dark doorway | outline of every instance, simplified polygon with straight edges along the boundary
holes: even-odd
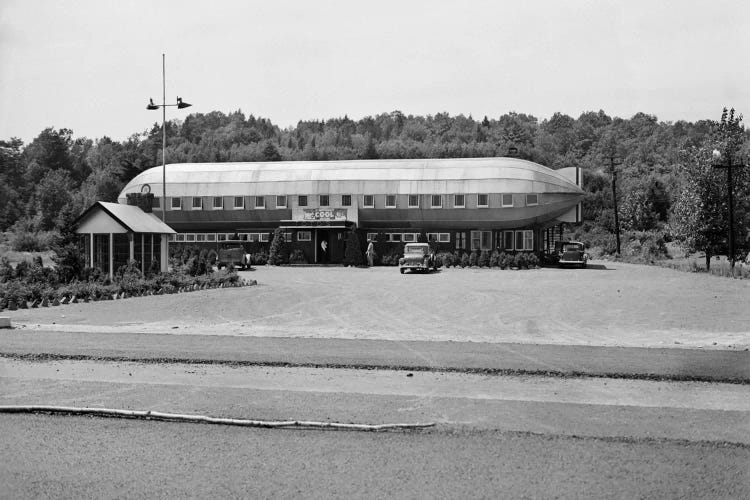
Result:
[[[330,262],[330,255],[331,251],[330,242],[330,235],[328,230],[318,230],[317,237],[317,247],[316,251],[317,257],[317,263],[326,264]]]
[[[343,263],[345,247],[345,238],[346,234],[344,231],[332,230],[317,230],[316,255],[316,263],[323,264],[338,264]]]

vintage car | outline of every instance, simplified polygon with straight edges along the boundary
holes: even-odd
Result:
[[[437,270],[437,266],[435,256],[428,243],[406,243],[404,251],[404,256],[399,259],[399,267],[402,275],[406,270],[421,271]]]
[[[236,246],[228,246],[220,249],[218,253],[217,264],[217,269],[222,269],[222,267],[226,267],[230,264],[237,268],[246,269],[244,268],[249,267],[250,263],[247,258],[245,250],[240,244]]]
[[[558,259],[558,263],[560,267],[571,265],[577,265],[583,268],[587,267],[588,255],[585,251],[585,247],[584,243],[575,241],[569,241],[565,242],[556,242],[556,250]]]

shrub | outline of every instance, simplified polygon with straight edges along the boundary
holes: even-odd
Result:
[[[524,252],[517,252],[514,257],[513,267],[520,269],[525,269],[528,265],[527,254]]]
[[[269,257],[267,253],[263,251],[259,251],[261,252],[256,252],[252,257],[252,264],[257,265],[265,265],[268,261],[268,257]]]
[[[268,263],[272,265],[278,265],[282,264],[287,260],[284,251],[284,233],[282,228],[279,227],[274,230],[273,237],[269,252]]]
[[[443,266],[449,268],[454,265],[454,258],[452,253],[448,252],[441,252],[436,255],[436,260],[439,266]]]
[[[477,265],[478,261],[478,254],[476,251],[472,251],[469,257],[469,266],[473,267]]]
[[[467,268],[470,264],[470,258],[468,253],[463,253],[461,256],[460,260],[460,264],[462,268]]]
[[[291,254],[288,261],[292,264],[307,264],[307,260],[304,252],[300,249],[295,249]]]
[[[527,267],[530,269],[539,267],[539,263],[540,263],[539,259],[537,255],[533,253],[529,253],[527,257]]]
[[[14,270],[9,261],[5,256],[0,259],[0,283],[4,283],[14,278]]]
[[[490,255],[488,251],[483,249],[479,255],[477,262],[477,265],[481,267],[489,267],[490,263]]]
[[[346,241],[344,260],[344,264],[352,266],[357,266],[363,263],[363,255],[358,235],[355,230],[351,230],[347,236]]]

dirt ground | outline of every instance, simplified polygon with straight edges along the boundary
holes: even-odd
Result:
[[[475,269],[444,269],[436,273],[400,275],[397,268],[387,267],[360,269],[337,267],[260,267],[240,274],[258,282],[257,286],[25,310],[5,311],[16,328],[47,330],[292,337],[409,340],[662,347],[742,349],[750,348],[750,280],[729,279],[646,266],[594,261],[588,269],[563,269],[549,268],[526,271]]]

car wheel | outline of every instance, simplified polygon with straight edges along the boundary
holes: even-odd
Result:
[[[400,273],[403,274],[404,274],[405,270],[404,268],[400,268]]]

